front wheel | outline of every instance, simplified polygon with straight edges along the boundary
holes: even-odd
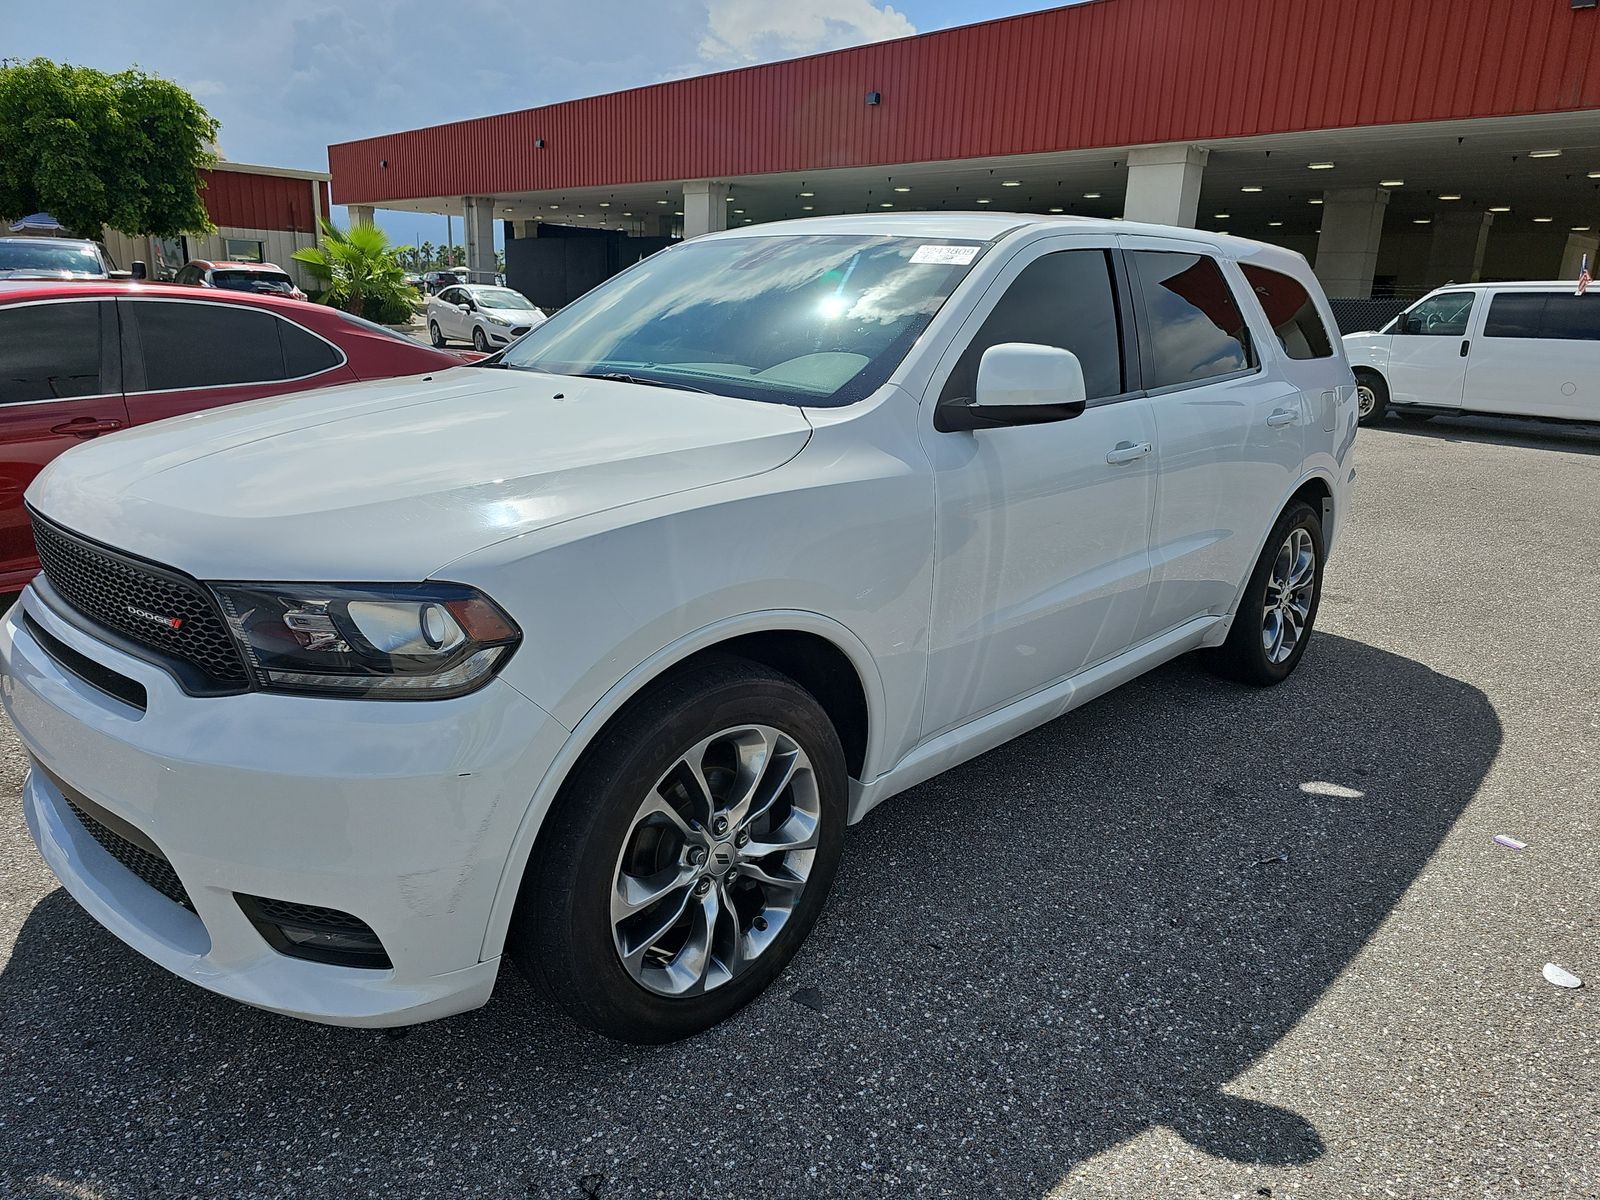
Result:
[[[473,333],[473,344],[476,350],[483,353],[487,353],[489,349],[488,341],[482,327],[475,327]]]
[[[447,343],[438,324],[434,321],[429,321],[429,332],[431,344],[436,348],[444,348]]]
[[[643,692],[596,741],[564,786],[530,861],[511,934],[512,953],[522,968],[577,1022],[620,1041],[661,1043],[697,1033],[724,1019],[760,993],[791,959],[819,915],[838,867],[846,815],[847,773],[839,737],[815,698],[787,677],[742,659],[718,656],[686,669]]]
[[[1388,411],[1389,395],[1387,386],[1382,377],[1372,371],[1356,371],[1357,386],[1356,391],[1359,424],[1370,425],[1380,422]]]
[[[1210,663],[1220,674],[1265,687],[1280,683],[1292,673],[1306,650],[1319,606],[1325,548],[1321,520],[1311,505],[1298,501],[1290,505],[1273,527],[1244,591],[1226,642],[1210,653]]]

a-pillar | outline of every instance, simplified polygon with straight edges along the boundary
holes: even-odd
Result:
[[[1431,241],[1425,280],[1429,287],[1449,283],[1477,282],[1481,275],[1494,213],[1467,211],[1437,212],[1432,219]]]
[[[1314,269],[1328,297],[1344,299],[1370,299],[1381,239],[1384,216],[1389,200],[1389,192],[1381,188],[1333,189],[1325,193],[1321,216],[1322,223]]]
[[[692,181],[684,184],[683,227],[683,237],[687,239],[727,229],[727,198],[730,188],[728,183],[710,181]]]
[[[374,222],[374,206],[366,205],[348,205],[347,210],[350,226],[371,226]]]
[[[472,283],[492,283],[496,275],[494,243],[494,199],[484,197],[463,197],[466,266]]]
[[[1135,149],[1128,154],[1128,174],[1123,216],[1127,220],[1193,228],[1196,223],[1201,186],[1208,150],[1196,146],[1179,144]]]

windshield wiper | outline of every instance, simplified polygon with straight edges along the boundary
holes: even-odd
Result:
[[[612,371],[577,372],[574,377],[597,379],[695,392],[703,394],[716,394],[707,389],[683,383],[678,383]]]

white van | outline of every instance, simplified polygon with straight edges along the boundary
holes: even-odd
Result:
[[[1361,423],[1378,422],[1392,406],[1404,417],[1470,412],[1564,420],[1600,421],[1600,293],[1578,295],[1572,280],[1448,286],[1429,294],[1377,332],[1352,333],[1342,339],[1357,379]]]

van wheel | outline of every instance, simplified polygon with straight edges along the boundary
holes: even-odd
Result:
[[[1389,395],[1387,385],[1381,376],[1372,371],[1358,370],[1355,374],[1357,382],[1356,392],[1359,424],[1370,425],[1382,420],[1388,409]]]
[[[446,342],[436,321],[429,321],[429,332],[431,344],[436,348],[445,348]]]
[[[1272,530],[1245,589],[1226,642],[1209,654],[1209,663],[1219,674],[1261,686],[1276,685],[1289,677],[1304,654],[1312,632],[1320,600],[1325,545],[1320,518],[1312,506],[1297,500],[1281,515]]]
[[[529,863],[509,941],[519,966],[576,1022],[620,1041],[658,1044],[706,1030],[760,994],[792,958],[822,910],[840,859],[847,806],[847,773],[840,739],[816,699],[789,678],[744,659],[718,655],[693,665],[642,692],[587,751],[562,789]]]

